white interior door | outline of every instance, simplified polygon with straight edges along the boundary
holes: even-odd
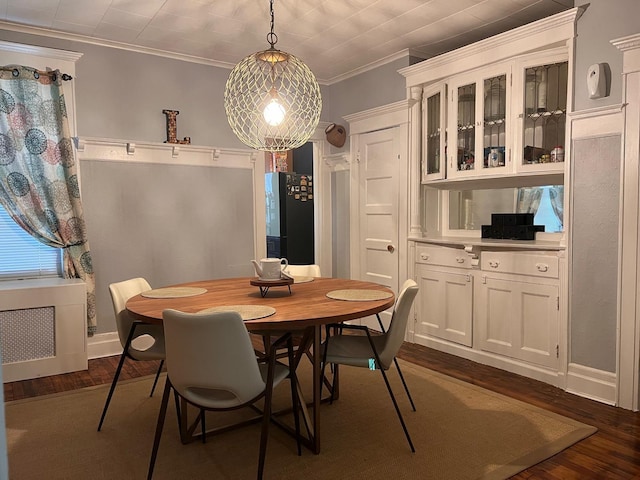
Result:
[[[392,128],[360,135],[358,144],[359,156],[359,243],[360,247],[359,251],[360,279],[381,284],[391,288],[397,295],[399,266],[398,243],[399,166],[400,161],[399,128]],[[374,317],[362,320],[364,324],[379,330],[378,321]],[[392,310],[380,314],[386,330],[390,321]]]

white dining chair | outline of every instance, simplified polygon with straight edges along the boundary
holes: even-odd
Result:
[[[131,317],[126,309],[126,302],[134,296],[151,289],[149,283],[143,278],[135,278],[124,281],[110,284],[109,289],[113,305],[119,339],[123,349],[103,410],[98,427],[99,432],[102,426],[124,363],[126,358],[136,361],[160,360],[159,367],[149,396],[153,395],[165,358],[164,331],[162,325],[153,325],[137,322]],[[144,347],[137,345],[143,343]]]
[[[321,271],[319,265],[314,264],[302,265],[292,265],[290,264],[283,270],[291,276],[296,277],[321,277]]]
[[[319,265],[315,264],[295,265],[290,264],[284,268],[283,271],[294,278],[294,284],[296,278],[309,277],[322,277]],[[262,334],[263,343],[266,350],[271,341],[270,339],[275,335],[283,334],[281,332],[266,332]],[[302,336],[299,334],[294,336],[294,344],[299,344]]]
[[[419,288],[414,280],[409,279],[404,283],[396,303],[388,330],[384,331],[378,335],[373,335],[366,325],[332,324],[327,326],[327,336],[323,346],[322,379],[327,364],[333,364],[333,380],[331,384],[331,402],[334,398],[337,369],[339,364],[380,370],[386,386],[412,452],[416,451],[393,392],[385,371],[389,369],[393,362],[396,366],[414,412],[415,406],[407,385],[396,358],[398,352],[403,342],[410,311]],[[359,331],[361,335],[351,334],[341,334],[345,330]]]
[[[289,366],[276,361],[274,348],[263,363],[256,358],[248,332],[240,314],[234,311],[227,311],[202,314],[191,314],[169,309],[163,312],[166,335],[166,351],[167,377],[156,429],[148,473],[148,480],[152,478],[171,389],[183,400],[199,409],[200,413],[190,428],[187,424],[186,412],[177,405],[182,443],[188,443],[194,437],[186,438],[200,423],[202,441],[206,438],[205,411],[225,411],[253,405],[264,397],[262,408],[262,423],[257,476],[258,480],[263,476],[271,411],[272,389],[286,378],[290,379],[297,446],[300,455],[300,428],[298,414],[297,384],[295,375],[292,343],[290,334],[285,334],[275,342],[275,346],[286,345],[289,356]]]

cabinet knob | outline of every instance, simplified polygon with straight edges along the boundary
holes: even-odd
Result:
[[[465,259],[462,257],[456,257],[456,262],[460,264],[464,263]]]
[[[420,253],[422,254],[420,256],[422,260],[427,260],[429,259],[429,255],[424,253]]]
[[[539,263],[536,265],[537,270],[541,272],[547,272],[548,270],[548,266],[547,264]]]
[[[498,268],[499,264],[499,261],[491,260],[489,262],[489,266],[492,268]]]
[[[395,247],[393,245],[389,244],[387,247],[387,249],[389,253],[393,253],[395,251]]]

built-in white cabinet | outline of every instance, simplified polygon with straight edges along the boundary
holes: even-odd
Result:
[[[442,245],[416,242],[415,253],[415,279],[419,286],[419,294],[416,301],[414,339],[416,343],[438,348],[470,358],[517,371],[553,383],[559,372],[562,335],[560,289],[563,267],[561,251],[547,251],[529,250],[523,245],[518,248],[497,247],[493,243],[471,242],[467,245],[462,244]]]
[[[407,337],[420,344],[561,386],[567,365],[567,260],[565,252],[568,240],[567,221],[569,206],[565,177],[570,173],[571,143],[568,138],[567,119],[572,114],[573,65],[576,24],[584,8],[577,7],[452,51],[399,70],[406,79],[410,123],[409,146],[409,246],[412,250],[409,269],[420,286],[415,309],[415,322]],[[534,213],[534,224],[546,227],[531,241],[481,238],[483,225],[492,223],[494,213]]]
[[[420,295],[417,301],[416,333],[424,337],[429,336],[453,342],[470,347],[472,343],[473,297],[473,276],[470,269],[470,260],[467,254],[461,249],[422,246],[417,249],[416,268],[416,281],[419,287]]]
[[[475,323],[477,327],[477,347],[484,351],[491,352],[545,367],[554,369],[558,368],[559,348],[559,316],[560,310],[558,257],[554,255],[488,251],[482,253],[481,266],[476,284]]]
[[[422,183],[437,186],[443,180],[477,179],[484,177],[556,174],[563,175],[568,89],[568,63],[566,49],[555,49],[541,54],[533,54],[461,74],[453,75],[434,85],[424,85],[422,107],[423,132],[422,143]],[[513,184],[526,184],[526,180],[518,179]],[[534,178],[531,183],[540,183],[539,178]]]

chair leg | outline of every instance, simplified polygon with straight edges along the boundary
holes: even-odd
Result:
[[[206,435],[205,416],[205,411],[206,410],[202,409],[200,410],[200,414],[202,437],[202,444],[206,443]]]
[[[415,405],[412,398],[405,380],[400,368],[399,364],[396,358],[394,356],[394,362],[398,372],[403,384],[405,390],[412,407],[413,411],[416,411]],[[385,329],[379,314],[376,314],[377,319],[382,333],[386,333]]]
[[[333,374],[330,389],[330,400],[329,402],[331,406],[335,397],[335,389],[338,378],[338,364],[331,364],[331,370]],[[321,376],[324,384],[327,352],[330,339],[330,327],[327,325],[326,330],[325,349],[324,347],[323,355]]]
[[[413,411],[416,411],[416,408],[403,375],[396,357],[394,357],[394,362],[403,385],[406,392],[409,400],[412,407]]]
[[[380,370],[384,379],[386,386],[391,398],[397,414],[412,452],[415,453],[415,449],[409,433],[398,405],[392,390],[386,374],[383,368],[380,368]]]
[[[299,413],[299,401],[297,393],[297,377],[295,371],[293,349],[293,343],[291,337],[288,340],[288,358],[290,371],[289,372],[289,376],[291,388],[292,401],[296,439],[298,457],[301,456],[300,424]]]
[[[149,396],[152,397],[156,387],[157,381],[158,383],[159,376],[162,370],[164,364],[164,360],[161,360],[158,370],[156,374],[154,382]]]
[[[399,419],[408,442],[412,452],[415,453],[415,449],[409,433],[400,410],[384,369],[380,361],[380,358],[368,328],[365,331],[370,344],[371,350],[373,351],[377,367],[381,373]]]
[[[276,349],[270,349],[269,360],[265,391],[262,427],[260,445],[258,467],[257,480],[262,480],[263,476],[268,437],[269,428],[271,420],[271,409],[275,363]]]
[[[168,377],[167,377],[161,405],[159,413],[152,451],[149,467],[147,480],[151,480],[152,478],[154,468],[158,449],[161,437],[165,419],[169,398],[171,388],[171,384]]]
[[[132,340],[137,323],[133,323],[128,336],[115,374],[107,397],[100,420],[99,425],[97,430],[100,431],[106,415],[111,400],[127,354],[129,348]]]

